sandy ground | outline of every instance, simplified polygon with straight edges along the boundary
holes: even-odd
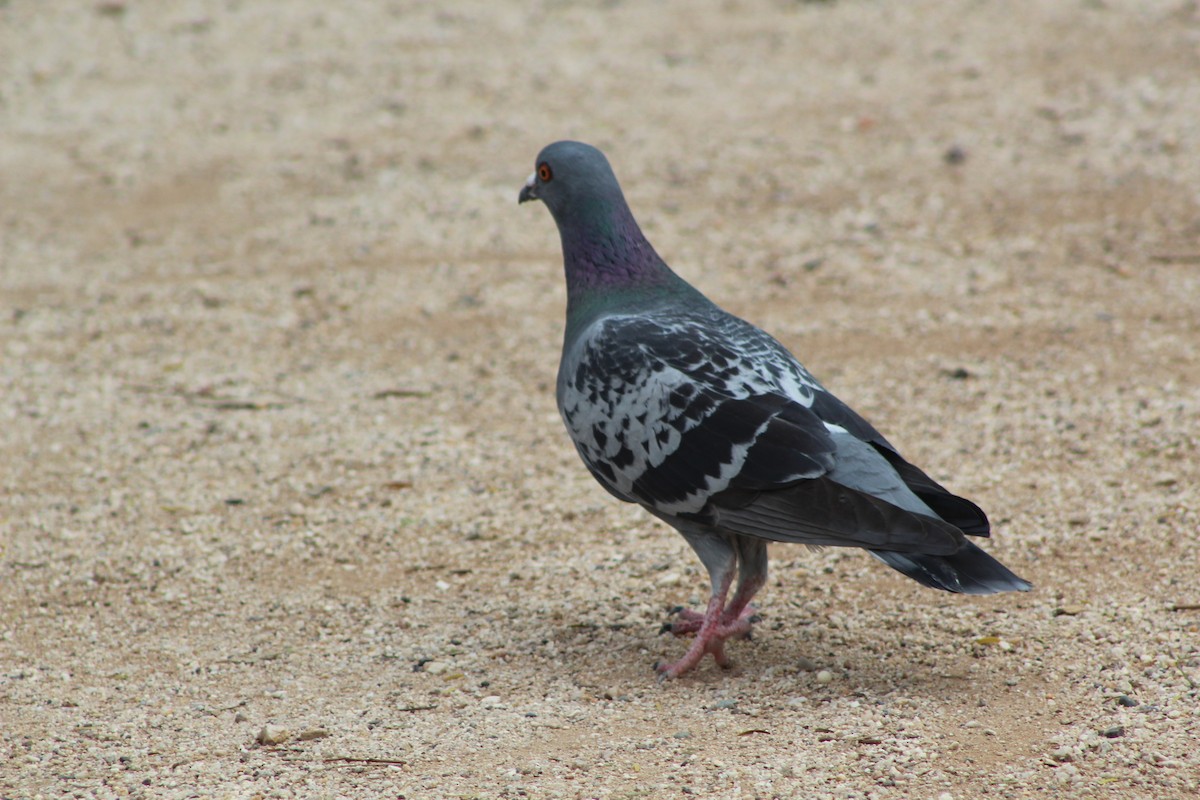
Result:
[[[1200,15],[1193,0],[885,2],[333,3],[296,0],[7,2],[0,16],[0,797],[286,797],[1185,798],[1200,790],[1200,425]],[[540,146],[569,135],[606,149],[648,234],[671,264],[725,306],[775,332],[835,391],[874,421],[912,460],[989,510],[997,531],[986,547],[1037,585],[1029,595],[962,599],[924,589],[855,552],[776,548],[756,639],[731,647],[736,664],[659,686],[650,665],[687,645],[656,634],[670,606],[703,599],[705,576],[679,536],[595,486],[570,449],[552,403],[564,297],[557,237],[546,209],[515,202]]]

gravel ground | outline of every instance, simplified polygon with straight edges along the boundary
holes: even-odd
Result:
[[[1200,490],[1200,13],[1194,0],[828,2],[388,3],[7,0],[0,11],[0,797],[240,797],[1185,798],[1200,792]],[[649,236],[674,267],[722,304],[776,333],[811,369],[933,475],[988,509],[997,529],[987,549],[1037,585],[1028,595],[965,599],[925,590],[857,552],[776,547],[756,639],[731,646],[736,664],[659,686],[650,665],[686,645],[656,634],[670,606],[702,599],[706,579],[680,537],[637,510],[614,503],[576,463],[551,397],[564,305],[557,236],[545,209],[515,203],[539,147],[569,135],[606,149]]]

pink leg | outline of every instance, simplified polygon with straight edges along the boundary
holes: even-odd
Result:
[[[765,584],[767,579],[766,572],[765,571],[753,575],[741,581],[736,592],[724,612],[722,621],[727,624],[735,620],[753,618],[753,609],[750,605],[750,601]]]
[[[739,566],[739,578],[736,592],[724,611],[722,622],[730,626],[741,622],[745,627],[745,636],[749,635],[750,625],[757,620],[749,603],[767,581],[768,556],[766,543],[760,540],[741,538],[736,541]]]
[[[672,663],[659,663],[654,666],[662,679],[674,678],[695,667],[707,653],[711,652],[719,666],[728,666],[729,661],[724,652],[723,644],[728,635],[723,632],[722,618],[725,600],[732,583],[733,574],[731,569],[724,577],[720,585],[711,597],[694,641],[682,658]],[[688,620],[683,624],[691,624]]]
[[[749,624],[755,622],[753,609],[749,605],[751,600],[765,584],[767,579],[766,545],[761,542],[750,542],[738,541],[739,580],[736,592],[721,614],[721,625],[729,627],[744,621],[744,635],[749,635]],[[663,624],[662,631],[679,636],[696,633],[700,630],[707,615],[680,606],[672,612],[678,616],[677,622]]]
[[[749,638],[752,625],[757,620],[750,602],[767,580],[767,550],[765,542],[749,539],[737,539],[732,543],[739,574],[737,589],[729,603],[725,606],[725,599],[732,585],[733,565],[711,559],[710,574],[714,571],[721,576],[719,583],[714,583],[712,595],[704,614],[681,608],[676,610],[679,620],[663,625],[663,632],[669,631],[676,636],[696,634],[695,639],[685,655],[678,662],[655,665],[662,678],[674,678],[695,667],[707,653],[711,653],[719,667],[728,667],[731,663],[724,650],[725,640],[732,638]]]

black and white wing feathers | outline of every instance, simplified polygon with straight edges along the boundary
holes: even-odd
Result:
[[[570,434],[587,467],[618,497],[643,504],[660,514],[696,514],[736,479],[758,489],[824,474],[832,465],[833,444],[825,427],[796,397],[812,396],[811,378],[796,369],[780,371],[781,377],[764,379],[725,336],[712,336],[705,328],[680,321],[617,316],[605,318],[591,327],[564,355],[558,382],[559,407]]]
[[[852,545],[899,552],[952,553],[961,545],[962,533],[915,499],[908,509],[889,501],[886,492],[906,492],[897,470],[872,450],[864,456],[860,435],[882,452],[895,450],[859,416],[828,394],[778,342],[758,329],[713,307],[708,313],[676,316],[610,316],[597,321],[566,349],[559,376],[558,397],[563,418],[582,458],[603,486],[622,499],[640,503],[657,516],[705,521],[730,532],[781,541],[823,545]],[[947,492],[914,468],[932,494]]]

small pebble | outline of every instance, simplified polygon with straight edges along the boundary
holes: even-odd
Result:
[[[1070,748],[1064,746],[1056,749],[1049,754],[1054,761],[1061,763],[1073,761],[1074,755]]]
[[[1100,731],[1101,735],[1107,738],[1118,738],[1123,736],[1125,732],[1124,726],[1117,725],[1108,727]]]
[[[302,741],[308,741],[320,739],[328,737],[332,734],[327,730],[322,728],[311,728],[300,733],[298,738]]]
[[[445,673],[450,668],[447,663],[439,661],[429,661],[424,666],[424,671],[430,674],[437,675]]]
[[[283,726],[271,723],[266,723],[257,735],[256,740],[260,745],[272,746],[281,744],[290,738],[290,731]]]
[[[234,717],[234,723],[240,723],[247,722],[249,718],[244,712],[239,710]]]
[[[817,673],[816,678],[817,682],[821,684],[828,684],[832,682],[833,676],[831,672],[827,670],[821,670]]]
[[[1117,702],[1120,706],[1132,708],[1138,706],[1139,702],[1135,699],[1125,694],[1120,694],[1117,699]]]

